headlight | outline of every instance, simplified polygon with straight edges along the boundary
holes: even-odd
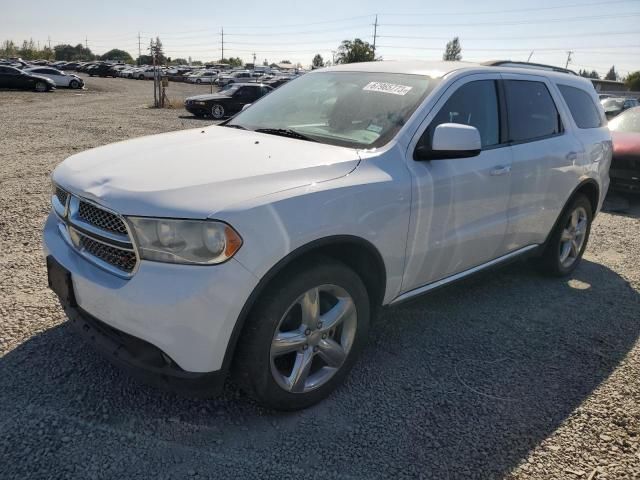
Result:
[[[170,263],[210,265],[221,263],[232,257],[242,245],[242,239],[234,229],[225,223],[213,221],[163,219],[136,217],[127,217],[133,230],[141,259]]]

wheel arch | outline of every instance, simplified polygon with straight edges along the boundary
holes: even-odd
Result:
[[[595,218],[596,213],[599,202],[600,188],[595,179],[587,178],[581,181],[575,188],[569,196],[547,236],[543,245],[546,246],[553,233],[557,227],[558,223],[568,208],[576,197],[581,194],[585,195],[591,204],[593,218]]]
[[[228,373],[236,351],[238,340],[244,327],[246,320],[260,297],[270,284],[289,269],[303,262],[318,256],[330,257],[343,263],[354,270],[361,278],[365,285],[370,296],[371,312],[373,318],[381,307],[386,289],[386,269],[382,255],[372,243],[360,237],[349,235],[336,235],[315,240],[294,250],[274,265],[260,280],[245,303],[239,315],[228,343],[222,365],[223,373]]]

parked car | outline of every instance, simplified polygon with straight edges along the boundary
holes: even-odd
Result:
[[[613,144],[613,157],[609,174],[611,178],[611,185],[613,189],[629,192],[640,193],[640,105],[626,110],[609,122]]]
[[[190,97],[185,100],[185,109],[197,117],[210,116],[216,119],[221,119],[225,117],[233,115],[242,110],[245,105],[252,103],[273,90],[271,87],[257,83],[252,83],[242,84],[238,83],[213,94],[201,95]]]
[[[254,77],[251,72],[246,70],[244,71],[237,71],[227,74],[220,76],[215,83],[220,86],[224,86],[231,83],[236,83],[245,82],[250,79]]]
[[[38,92],[43,92],[55,89],[55,83],[48,78],[18,69],[12,66],[0,65],[0,88],[26,90],[34,90]]]
[[[87,74],[92,77],[94,76],[107,77],[114,77],[114,78],[118,77],[118,71],[112,68],[112,66],[104,63],[99,63],[101,64],[96,64],[88,68],[86,71]]]
[[[56,87],[66,87],[74,89],[78,89],[84,87],[84,81],[76,75],[66,73],[51,67],[34,67],[25,69],[24,71],[42,76],[50,79],[55,83]]]
[[[601,103],[604,109],[607,119],[611,119],[628,109],[639,105],[638,100],[634,98],[618,97],[612,97],[601,100]]]
[[[213,71],[199,71],[192,74],[187,77],[189,82],[198,84],[205,83],[209,84],[214,82],[218,76],[217,72]]]
[[[382,306],[392,306],[517,257],[536,255],[540,269],[552,275],[569,275],[579,264],[589,237],[591,223],[607,192],[612,140],[594,88],[588,79],[559,72],[455,62],[370,62],[319,69],[288,82],[223,124],[129,140],[73,155],[53,170],[53,209],[43,230],[49,281],[78,332],[112,361],[172,389],[214,393],[231,369],[239,385],[265,406],[287,410],[303,408],[322,400],[343,381],[365,345],[372,319]]]

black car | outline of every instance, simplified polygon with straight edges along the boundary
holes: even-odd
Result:
[[[601,103],[605,111],[605,114],[608,120],[613,118],[629,108],[635,107],[639,105],[638,100],[634,98],[616,97],[612,97],[601,100]]]
[[[95,76],[105,77],[110,76],[115,78],[119,76],[118,72],[112,68],[112,65],[106,64],[98,64],[86,70],[90,77]]]
[[[185,102],[185,106],[186,110],[198,117],[210,116],[216,119],[221,119],[225,117],[233,115],[241,110],[246,105],[252,103],[273,90],[274,89],[264,84],[256,83],[236,83],[231,86],[214,94],[200,95],[187,98]]]
[[[17,68],[9,66],[0,66],[0,88],[27,90],[34,90],[40,92],[49,91],[55,89],[55,83],[50,79],[23,71]]]

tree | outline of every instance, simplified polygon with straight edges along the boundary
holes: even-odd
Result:
[[[229,66],[233,67],[241,67],[243,66],[243,62],[241,58],[239,57],[231,57],[227,58],[222,58],[219,62],[219,63],[231,65]]]
[[[90,49],[86,48],[80,43],[75,46],[64,44],[54,46],[55,58],[56,60],[65,61],[81,61],[94,60],[95,56]]]
[[[442,57],[444,61],[460,61],[462,58],[461,51],[461,47],[459,37],[455,36],[451,41],[449,41],[446,45],[445,51]]]
[[[152,59],[155,57],[156,63],[157,65],[161,65],[166,62],[166,58],[163,51],[163,45],[159,37],[156,37],[155,41],[151,38],[149,49]]]
[[[592,70],[590,73],[589,71],[585,69],[585,70],[580,69],[579,71],[579,75],[586,78],[593,79],[599,79],[600,77],[596,70]]]
[[[105,60],[120,61],[127,63],[133,63],[133,59],[129,53],[123,50],[117,49],[112,49],[107,52],[100,57],[101,60]]]
[[[614,81],[618,79],[618,76],[615,70],[615,66],[612,66],[608,72],[605,77],[605,80],[612,80]]]
[[[640,71],[636,71],[631,73],[627,76],[625,80],[625,84],[627,88],[632,91],[640,91]]]
[[[336,63],[342,64],[373,61],[376,60],[373,48],[369,43],[358,38],[352,40],[344,40],[338,48],[336,59]]]
[[[316,54],[313,59],[312,62],[312,68],[320,68],[324,66],[324,61],[321,55],[320,54]]]
[[[189,60],[182,58],[175,58],[170,61],[171,64],[178,65],[186,65],[190,63]]]
[[[139,65],[150,65],[153,63],[153,59],[151,55],[140,55],[136,60],[136,64]]]
[[[291,61],[287,60],[281,60],[281,62],[279,63],[284,64],[291,64]]]

